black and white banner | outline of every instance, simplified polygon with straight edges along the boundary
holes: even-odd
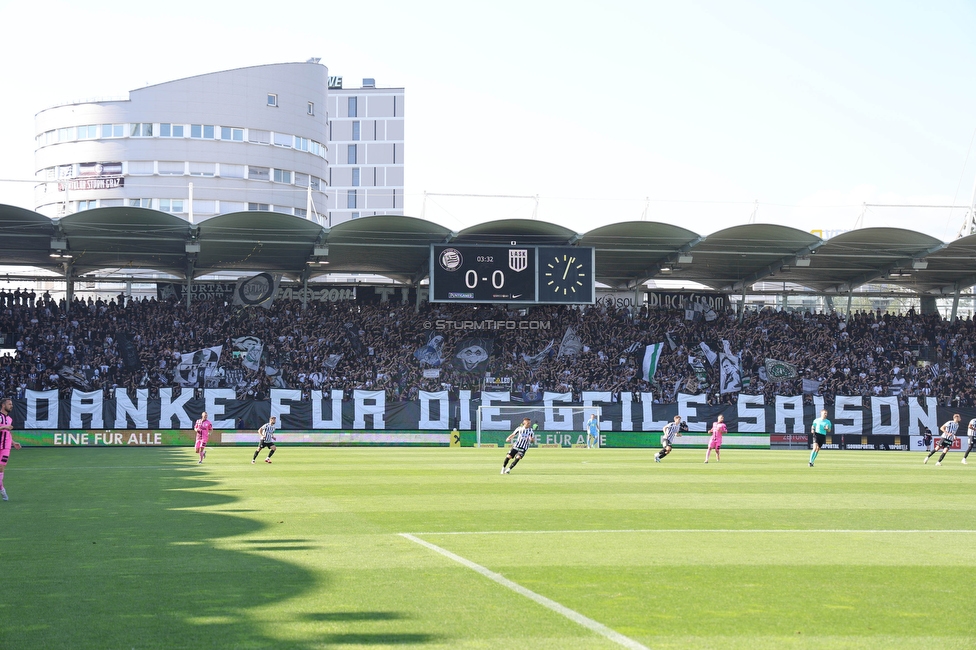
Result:
[[[206,378],[214,376],[217,370],[223,346],[215,346],[191,352],[181,353],[174,377],[174,381],[181,386],[196,387],[202,386]]]
[[[26,398],[14,400],[14,429],[190,429],[202,411],[207,411],[216,429],[256,429],[273,414],[279,419],[281,430],[389,429],[402,430],[475,429],[479,405],[493,427],[513,429],[516,424],[497,406],[522,406],[509,391],[420,392],[418,401],[387,401],[383,391],[357,390],[316,390],[304,401],[299,389],[271,389],[269,400],[238,399],[233,388],[206,388],[199,392],[164,387],[157,398],[148,398],[148,390],[116,391],[114,398],[105,398],[102,391],[73,390],[69,398],[60,397],[58,391],[27,391]],[[822,397],[814,396],[812,404],[804,404],[804,396],[775,396],[768,404],[763,395],[738,395],[735,405],[708,406],[703,395],[679,394],[676,404],[655,404],[653,393],[621,394],[615,402],[608,391],[582,392],[582,402],[568,402],[569,394],[544,392],[536,406],[544,411],[545,429],[573,430],[572,419],[561,418],[568,406],[601,406],[601,431],[658,432],[678,414],[693,432],[705,432],[721,413],[730,432],[775,434],[803,440],[825,403]],[[826,408],[834,426],[833,436],[918,436],[926,428],[934,432],[958,411],[965,422],[976,416],[976,409],[955,409],[937,406],[935,398],[908,398],[906,406],[899,407],[896,397],[836,396],[834,405]]]
[[[253,276],[238,280],[235,286],[233,304],[246,307],[255,306],[270,308],[276,296],[281,278],[280,274],[260,273]]]

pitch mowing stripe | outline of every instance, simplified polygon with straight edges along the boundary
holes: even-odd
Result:
[[[411,533],[415,535],[433,536],[440,535],[509,535],[528,534],[532,535],[553,534],[599,534],[632,533],[743,533],[757,534],[774,533],[866,534],[930,534],[941,533],[964,534],[976,534],[976,530],[960,529],[618,529],[620,530],[565,530],[505,531],[432,531]],[[400,535],[411,535],[405,532]]]
[[[530,590],[508,579],[503,576],[434,544],[425,541],[409,533],[399,533],[400,536],[446,557],[535,602],[604,637],[630,650],[650,650],[647,647],[611,629],[604,625],[537,593]]]

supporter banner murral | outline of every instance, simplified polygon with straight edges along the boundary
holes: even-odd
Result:
[[[202,411],[207,411],[216,429],[257,430],[273,412],[279,416],[280,430],[441,430],[446,421],[450,428],[472,430],[478,406],[522,405],[507,391],[472,393],[420,392],[418,400],[389,402],[382,391],[299,390],[272,389],[268,400],[237,399],[234,388],[206,388],[199,391],[161,388],[158,397],[149,398],[146,389],[129,392],[116,389],[114,397],[104,397],[101,391],[73,390],[69,397],[59,396],[58,391],[26,391],[26,398],[14,400],[14,429],[129,430],[190,429]],[[692,432],[704,432],[721,413],[731,433],[763,433],[803,440],[825,402],[821,396],[814,396],[810,405],[803,396],[780,395],[769,401],[762,395],[737,395],[736,403],[709,407],[706,396],[680,393],[676,404],[658,404],[651,393],[611,395],[602,391],[582,392],[582,403],[543,400],[539,408],[555,410],[544,419],[558,421],[558,410],[574,405],[602,407],[601,431],[612,436],[614,432],[657,432],[676,415],[681,415]],[[938,407],[934,398],[909,397],[903,407],[892,397],[837,396],[826,408],[834,426],[831,445],[845,436],[846,443],[858,444],[860,436],[890,436],[891,444],[909,446],[909,436],[920,436],[923,428],[935,431],[957,411],[965,422],[976,416],[976,410]]]
[[[696,309],[693,305],[701,305],[697,310],[701,312],[712,311],[722,312],[729,307],[729,300],[727,294],[719,292],[663,291],[651,290],[645,293],[645,304],[650,309]],[[715,320],[712,316],[705,320]]]
[[[245,307],[258,306],[270,309],[276,295],[281,278],[281,274],[273,274],[265,272],[248,277],[239,279],[235,286],[232,304]]]
[[[444,336],[434,332],[430,332],[425,343],[418,347],[415,351],[413,356],[420,362],[421,366],[426,365],[437,368],[443,363],[442,351],[444,340]]]
[[[494,346],[493,339],[481,337],[470,337],[459,342],[454,351],[454,366],[456,370],[466,373],[483,375],[487,372],[488,362]]]
[[[235,350],[243,353],[240,357],[242,366],[248,370],[255,371],[259,370],[263,349],[263,343],[261,339],[253,336],[245,336],[232,339],[232,343]]]
[[[216,346],[190,352],[180,353],[180,361],[176,368],[174,380],[179,386],[196,387],[201,386],[205,378],[211,376],[215,373],[218,366],[223,346]]]
[[[797,378],[799,374],[795,365],[782,361],[770,358],[766,358],[764,363],[765,375],[764,381],[776,382],[785,381]]]

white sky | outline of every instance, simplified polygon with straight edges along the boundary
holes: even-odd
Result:
[[[120,95],[145,85],[236,67],[319,58],[351,88],[365,77],[375,77],[379,86],[406,88],[406,212],[458,229],[489,218],[532,217],[534,200],[427,197],[423,193],[539,196],[537,216],[583,232],[603,224],[643,218],[680,224],[703,235],[749,221],[758,200],[756,220],[809,229],[850,229],[858,222],[863,203],[968,205],[976,176],[976,152],[970,151],[976,129],[976,3],[957,1],[698,1],[435,2],[431,1],[288,2],[44,3],[0,1],[4,141],[0,156],[0,202],[33,208],[31,185],[9,181],[33,177],[34,113],[67,100]],[[906,227],[949,241],[957,235],[965,210],[868,208],[859,225]]]

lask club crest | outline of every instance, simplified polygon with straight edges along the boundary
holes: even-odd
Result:
[[[528,249],[509,249],[509,265],[510,269],[516,272],[520,272],[526,270],[528,263]]]

